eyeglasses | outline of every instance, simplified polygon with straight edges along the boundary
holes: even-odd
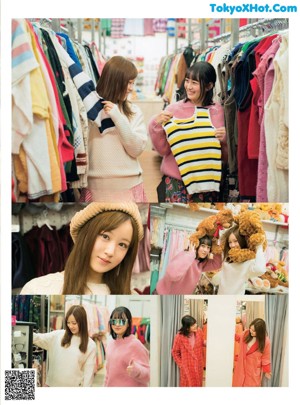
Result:
[[[125,326],[127,324],[128,320],[126,319],[112,319],[109,321],[110,325],[119,326]]]

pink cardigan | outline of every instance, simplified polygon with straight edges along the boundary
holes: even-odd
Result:
[[[106,350],[106,374],[104,386],[109,387],[145,387],[149,385],[150,376],[149,353],[147,349],[143,345],[134,335],[130,335],[127,337],[110,341]],[[128,374],[126,370],[129,365],[133,365],[133,369],[131,375]]]
[[[181,176],[176,162],[166,137],[165,131],[161,124],[159,124],[155,121],[155,117],[152,117],[148,127],[148,131],[155,149],[163,158],[161,166],[161,172],[166,175],[176,179],[181,180]],[[174,117],[179,118],[188,118],[193,116],[195,108],[195,105],[189,101],[185,102],[182,100],[168,106],[165,110],[172,112]],[[215,128],[224,127],[224,114],[223,107],[217,103],[208,107],[210,114],[212,123]],[[227,143],[221,143],[222,151],[222,161],[227,161]]]
[[[199,262],[195,257],[195,251],[182,251],[175,258],[171,260],[166,269],[166,272],[163,278],[158,281],[156,288],[158,294],[191,294],[193,293],[200,278],[202,272],[212,271],[220,269],[222,265],[222,255],[214,255],[213,259],[209,259],[204,262]]]

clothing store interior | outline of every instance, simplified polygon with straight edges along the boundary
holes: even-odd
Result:
[[[12,316],[18,320],[13,327],[12,350],[12,368],[31,368],[31,363],[37,374],[37,387],[44,387],[50,362],[46,350],[35,345],[32,336],[33,332],[44,333],[65,329],[64,315],[72,305],[82,305],[86,310],[88,321],[88,335],[96,342],[96,354],[94,362],[94,378],[91,387],[103,387],[105,378],[105,352],[107,343],[111,338],[108,328],[108,322],[110,314],[115,307],[124,306],[130,310],[132,315],[132,333],[143,345],[150,352],[150,328],[153,311],[150,297],[142,296],[135,297],[129,296],[81,296],[65,295],[42,296],[14,295],[12,301]],[[61,367],[64,365],[62,360]]]
[[[288,387],[289,212],[289,142],[288,79],[289,20],[285,18],[160,18],[30,18],[12,20],[12,169],[11,173],[12,313],[11,369],[36,369],[36,386],[41,387]],[[63,376],[58,370],[71,361]],[[106,253],[113,244],[114,253]]]
[[[101,177],[101,190],[103,199],[104,179],[119,178],[114,187],[122,188],[125,178],[131,188],[144,184],[143,191],[134,196],[136,202],[186,202],[180,193],[171,194],[166,185],[171,184],[175,188],[176,180],[181,179],[175,160],[170,159],[171,150],[156,139],[160,133],[151,119],[183,97],[185,72],[197,62],[209,62],[214,68],[216,76],[213,91],[213,103],[222,109],[222,121],[218,117],[217,110],[210,112],[212,125],[226,128],[226,140],[221,141],[222,157],[221,179],[217,183],[218,194],[213,196],[213,201],[230,202],[288,202],[288,80],[283,80],[288,74],[288,19],[241,19],[34,19],[18,21],[25,31],[30,23],[32,35],[28,45],[36,49],[39,39],[48,52],[50,63],[47,68],[41,67],[47,85],[43,100],[36,99],[37,103],[47,109],[56,100],[49,100],[49,86],[53,85],[51,72],[55,73],[59,93],[70,93],[65,103],[60,94],[59,115],[54,118],[63,122],[58,146],[52,145],[51,153],[39,137],[25,137],[30,131],[34,132],[35,125],[25,119],[31,111],[21,111],[24,106],[24,91],[30,92],[30,86],[22,89],[22,77],[38,66],[35,59],[25,71],[16,71],[13,80],[13,151],[12,196],[14,202],[32,201],[37,202],[66,202],[99,200],[99,195],[92,193],[97,179]],[[115,56],[123,56],[133,62],[138,73],[128,97],[142,112],[145,136],[133,151],[128,151],[137,161],[131,162],[130,176],[115,167],[116,146],[95,140],[94,128],[90,124],[76,88],[68,74],[68,61],[64,61],[63,45],[95,86],[107,61]],[[53,45],[52,31],[59,32],[59,41]],[[193,114],[193,109],[186,108],[187,118]],[[108,168],[107,154],[114,166]],[[94,153],[96,148],[98,155],[98,164]],[[33,123],[39,111],[33,114]],[[106,155],[100,153],[104,146]],[[271,63],[274,58],[280,63]]]

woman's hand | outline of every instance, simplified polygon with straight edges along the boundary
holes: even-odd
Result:
[[[270,373],[265,373],[265,376],[268,380],[271,379],[272,374]]]
[[[115,104],[109,101],[101,101],[103,105],[104,103],[104,111],[108,116],[110,112],[113,108],[114,108]]]
[[[220,142],[223,142],[226,138],[226,128],[224,127],[220,127],[216,129],[215,136]]]
[[[155,118],[155,120],[157,123],[162,125],[162,124],[166,122],[171,118],[173,117],[173,115],[170,111],[164,110],[162,112],[158,114]]]
[[[131,360],[128,367],[126,369],[127,374],[132,377],[133,377],[134,365],[134,360]],[[135,377],[137,377],[136,374]]]

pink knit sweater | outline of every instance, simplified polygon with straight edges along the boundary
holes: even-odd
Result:
[[[148,127],[148,131],[155,149],[163,158],[161,166],[161,172],[166,175],[176,179],[181,180],[181,176],[176,162],[166,137],[165,131],[161,124],[159,124],[155,121],[155,117],[152,117]],[[193,116],[195,109],[195,105],[189,101],[185,102],[182,100],[168,106],[165,110],[172,112],[174,117],[179,118],[188,118]],[[215,128],[224,127],[224,113],[223,108],[220,104],[216,104],[208,106],[212,123]],[[222,151],[222,160],[227,160],[227,147],[226,143],[221,143]]]
[[[148,386],[150,377],[149,352],[143,345],[134,335],[130,335],[130,336],[123,338],[110,341],[106,350],[106,369],[105,386],[110,387],[143,387]],[[130,376],[126,370],[129,365],[134,366]]]
[[[191,251],[182,251],[168,264],[164,277],[158,281],[156,288],[158,294],[192,294],[195,289],[202,272],[203,271],[212,271],[220,269],[222,265],[222,255],[214,255],[213,259],[209,259],[204,262],[199,262],[195,257],[195,252]]]

